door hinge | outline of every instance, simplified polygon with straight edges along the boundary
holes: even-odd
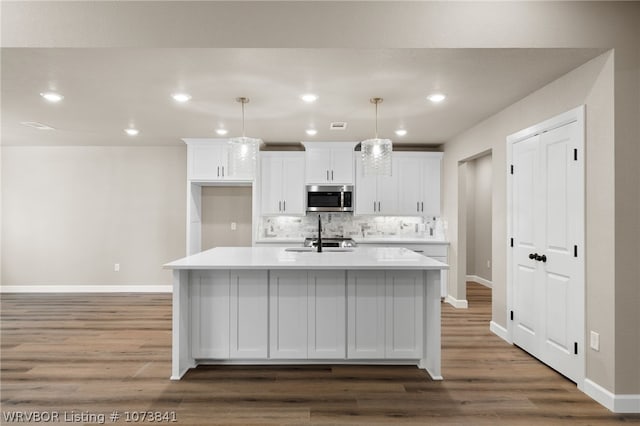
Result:
[[[514,238],[510,238],[510,246],[513,247],[514,247]]]
[[[577,259],[578,255],[578,249],[577,245],[574,245],[574,257],[576,257]]]
[[[514,165],[510,165],[510,174],[512,174],[513,176],[514,172]]]
[[[510,311],[510,320],[512,320],[513,322],[514,316],[514,311]]]
[[[577,355],[578,353],[578,343],[576,342],[574,342],[574,354]]]
[[[574,161],[577,161],[578,159],[578,150],[576,149],[572,150],[574,151]]]

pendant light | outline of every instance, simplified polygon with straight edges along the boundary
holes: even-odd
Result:
[[[245,137],[244,108],[245,104],[249,102],[249,98],[243,97],[239,97],[235,100],[241,104],[242,112],[242,136],[229,139],[228,144],[229,176],[253,176],[254,174],[257,155],[262,139]]]
[[[378,138],[378,104],[382,102],[383,98],[371,98],[370,102],[375,104],[375,138],[366,140],[361,142],[361,149],[363,164],[363,174],[366,176],[391,176],[392,172],[392,141],[389,139],[382,139]]]

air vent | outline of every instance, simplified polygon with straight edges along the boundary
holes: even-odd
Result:
[[[55,130],[54,128],[45,124],[37,122],[21,122],[20,124],[30,127],[40,130]]]
[[[347,126],[347,123],[345,122],[331,122],[330,125],[330,130],[345,130]]]

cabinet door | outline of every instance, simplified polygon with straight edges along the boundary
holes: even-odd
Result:
[[[332,184],[342,185],[347,184],[353,184],[354,178],[353,179],[354,165],[354,151],[350,148],[341,149],[332,149],[331,160],[331,167],[329,177]]]
[[[308,149],[305,156],[306,160],[305,168],[306,178],[306,184],[325,184],[330,182],[331,162],[331,149]]]
[[[190,301],[191,305],[192,325],[191,333],[192,353],[193,358],[222,359],[228,359],[230,354],[229,345],[229,303],[230,297],[229,270],[223,271],[192,271]]]
[[[282,205],[283,167],[281,158],[273,156],[264,156],[261,160],[261,180],[260,184],[261,200],[261,213],[265,215],[274,214],[280,214],[282,211]]]
[[[391,215],[397,214],[398,210],[398,193],[404,190],[404,188],[398,188],[398,181],[397,174],[395,173],[390,176],[377,176],[377,191],[378,207],[377,212],[378,214]]]
[[[346,355],[346,277],[344,271],[309,271],[308,280],[308,357],[319,359],[344,359]]]
[[[363,174],[362,159],[356,159],[356,184],[354,189],[355,193],[355,214],[360,215],[375,214],[377,211],[377,180],[376,176],[364,176]]]
[[[270,332],[269,336],[270,346],[270,359],[302,359],[307,358],[307,270],[271,270],[270,275],[269,293],[270,305]]]
[[[441,156],[436,157],[430,157],[424,160],[423,172],[424,194],[424,209],[422,212],[423,216],[439,217],[441,213]]]
[[[422,215],[422,208],[424,204],[424,190],[423,173],[424,159],[419,156],[406,156],[402,155],[397,158],[397,162],[394,171],[397,175],[398,179],[398,214],[403,215]]]
[[[348,338],[347,359],[376,359],[385,357],[385,271],[348,271],[347,292],[347,334]]]
[[[423,335],[423,271],[386,271],[386,294],[385,300],[386,332],[385,357],[395,359],[417,359],[422,357]]]
[[[188,180],[220,180],[224,178],[225,174],[226,156],[227,152],[223,143],[213,143],[204,145],[188,145]]]
[[[291,215],[301,215],[305,214],[305,196],[304,173],[304,157],[301,155],[294,157],[284,157],[282,163],[282,195],[283,203],[282,210],[284,214]]]
[[[246,271],[231,271],[230,276],[230,358],[238,358],[267,359],[268,350],[268,278],[267,271]]]

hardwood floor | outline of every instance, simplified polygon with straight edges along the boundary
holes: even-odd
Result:
[[[614,415],[579,391],[575,385],[515,347],[509,345],[489,332],[490,290],[472,282],[468,287],[469,310],[457,310],[443,303],[443,382],[432,382],[425,372],[410,366],[200,367],[189,372],[181,382],[170,382],[171,326],[171,299],[169,294],[57,294],[3,294],[1,304],[1,424],[11,424],[5,415],[10,412],[58,412],[62,423],[63,415],[106,414],[105,423],[111,423],[110,414],[117,410],[121,417],[116,423],[126,424],[125,411],[175,412],[176,424],[388,424],[524,425],[640,423],[640,415]],[[99,418],[87,419],[69,417],[76,424],[96,424]]]

